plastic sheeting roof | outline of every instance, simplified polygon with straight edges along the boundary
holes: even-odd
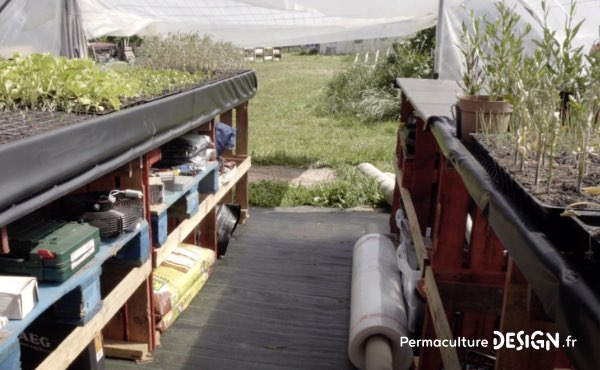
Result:
[[[81,10],[81,24],[88,38],[110,35],[119,36],[143,35],[172,32],[194,32],[213,35],[215,39],[229,41],[241,47],[270,46],[286,46],[363,39],[406,36],[436,24],[439,4],[443,4],[441,36],[438,42],[440,58],[437,69],[441,78],[456,79],[460,74],[460,62],[457,47],[461,22],[469,16],[463,7],[474,8],[476,14],[485,14],[493,18],[495,14],[494,0],[294,0],[76,0]],[[59,53],[61,49],[61,22],[64,17],[61,4],[68,0],[0,0],[0,33],[0,55],[9,56],[16,50],[24,53],[41,52]],[[578,0],[576,19],[586,20],[575,43],[588,49],[597,38],[600,19],[600,0]],[[535,23],[543,19],[540,0],[502,0],[510,5],[514,5],[525,21]],[[546,0],[549,6],[549,24],[556,30],[559,40],[562,34],[561,30],[571,0]]]
[[[476,16],[485,16],[489,19],[496,19],[497,11],[494,6],[495,0],[444,0],[443,11],[443,16],[438,22],[438,26],[442,35],[438,41],[440,58],[437,68],[441,79],[460,80],[462,65],[459,52],[457,47],[460,43],[461,24],[464,20],[466,26],[470,25],[468,10],[472,10]],[[600,0],[577,0],[576,5],[576,11],[573,22],[573,26],[583,20],[582,26],[572,44],[577,47],[581,46],[586,53],[596,41],[600,40]],[[544,19],[541,0],[502,0],[508,7],[514,7],[515,11],[521,15],[521,28],[527,23],[533,25],[532,30],[525,43],[525,52],[530,52],[536,48],[531,39],[542,39],[542,26]],[[548,11],[547,23],[550,28],[556,31],[556,40],[561,43],[564,39],[564,27],[572,0],[546,0]]]
[[[173,0],[167,2],[156,0],[79,0],[87,36],[150,34],[173,32],[195,32],[212,35],[217,39],[226,40],[243,47],[266,46],[283,46],[369,38],[404,36],[433,25],[437,16],[437,2],[413,0],[403,1],[375,0],[368,2],[358,1],[276,0]]]

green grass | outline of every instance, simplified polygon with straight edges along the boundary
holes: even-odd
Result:
[[[363,205],[364,206],[385,207],[385,201],[375,181],[367,178],[351,167],[345,167],[337,171],[338,180],[330,184],[326,184],[310,187],[297,186],[281,181],[273,181],[265,180],[252,184],[250,188],[250,198],[253,205],[266,207],[279,206],[287,207],[303,205],[336,208],[346,208]]]
[[[356,170],[347,168],[365,162],[370,162],[383,171],[391,171],[398,123],[394,121],[387,121],[374,124],[366,124],[359,121],[357,117],[332,117],[318,114],[316,108],[322,89],[335,73],[351,62],[349,58],[337,56],[300,56],[285,54],[280,62],[255,63],[251,65],[258,77],[258,93],[251,101],[249,108],[250,132],[250,148],[254,165],[281,165],[300,168],[331,167],[337,170],[339,179],[333,184],[327,186],[332,191],[322,188],[322,196],[330,197],[325,201],[310,202],[309,197],[319,197],[311,190],[269,182],[263,182],[251,185],[251,202],[256,205],[268,206],[309,204],[335,207],[339,206],[378,205],[380,198],[371,193],[360,196],[352,191],[352,185],[356,184],[358,177],[347,175]],[[363,191],[372,191],[366,186]],[[280,197],[280,193],[290,194]],[[268,194],[273,194],[267,202]]]

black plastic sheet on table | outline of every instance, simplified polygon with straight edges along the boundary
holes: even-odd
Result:
[[[0,226],[5,225],[119,167],[161,145],[207,122],[218,114],[225,112],[251,99],[257,91],[257,80],[254,71],[245,71],[232,76],[183,92],[117,112],[88,119],[83,122],[0,146],[0,166],[4,174],[0,183]]]
[[[577,369],[600,369],[600,352],[597,347],[600,342],[600,300],[586,284],[576,271],[571,268],[544,234],[535,229],[496,186],[483,168],[460,141],[455,136],[453,123],[448,117],[429,117],[428,126],[436,139],[442,153],[454,166],[460,175],[470,195],[488,218],[490,224],[539,298],[548,316],[554,320],[563,341],[568,335],[577,340],[574,347],[565,349]]]

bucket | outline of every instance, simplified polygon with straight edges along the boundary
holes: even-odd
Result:
[[[459,97],[458,105],[460,121],[459,128],[457,135],[460,140],[464,142],[471,142],[472,140],[470,133],[480,132],[499,133],[507,132],[513,108],[511,104],[503,100],[497,100],[491,101],[489,96],[483,96],[478,95],[474,96],[463,96]]]

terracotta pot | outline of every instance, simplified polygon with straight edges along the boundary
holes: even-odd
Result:
[[[513,108],[511,104],[502,100],[489,101],[489,96],[463,96],[459,97],[458,108],[460,110],[457,128],[457,136],[464,142],[472,142],[470,133],[481,132],[500,133],[508,131],[510,118]]]

